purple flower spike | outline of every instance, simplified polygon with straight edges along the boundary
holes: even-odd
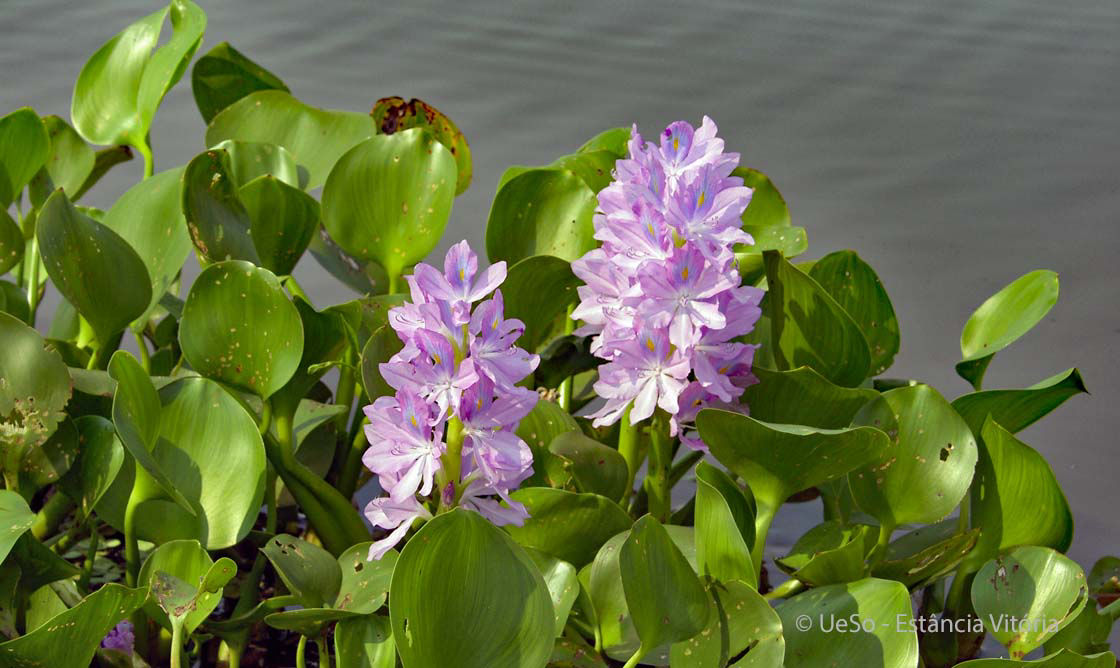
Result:
[[[100,646],[105,649],[115,650],[129,654],[133,654],[134,644],[134,631],[131,621],[125,620],[118,623],[101,641]]]
[[[370,559],[379,559],[403,539],[416,520],[429,519],[436,504],[446,507],[456,504],[477,511],[498,525],[524,522],[526,509],[508,497],[532,472],[532,452],[516,434],[517,426],[539,400],[536,393],[516,385],[537,367],[540,359],[515,345],[525,327],[518,319],[504,319],[504,304],[498,287],[506,277],[505,263],[497,263],[479,274],[477,257],[464,240],[447,252],[443,272],[421,263],[407,279],[411,301],[390,310],[388,322],[404,343],[402,350],[379,368],[385,381],[397,391],[394,397],[380,397],[364,409],[369,422],[364,431],[370,446],[362,459],[389,495],[373,500],[365,510],[370,523],[390,533],[372,545]],[[454,467],[444,460],[457,452],[463,478],[454,478]]]
[[[738,154],[725,152],[715,124],[706,116],[698,129],[683,121],[672,123],[659,135],[657,143],[644,142],[634,126],[627,157],[616,162],[615,180],[598,194],[598,212],[593,218],[596,239],[603,244],[572,264],[573,272],[586,284],[578,288],[580,302],[571,315],[583,323],[576,333],[595,336],[590,351],[608,362],[600,367],[595,390],[606,402],[593,416],[596,425],[612,424],[630,409],[631,424],[648,418],[658,406],[673,417],[669,428],[692,448],[704,448],[690,425],[702,406],[717,406],[746,411],[738,401],[745,387],[757,381],[750,372],[756,346],[735,341],[752,330],[760,315],[761,290],[741,285],[733,249],[754,241],[741,227],[741,219],[753,192],[731,173],[740,160]]]

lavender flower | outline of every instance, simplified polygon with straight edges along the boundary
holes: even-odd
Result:
[[[125,620],[118,623],[101,641],[100,646],[105,649],[116,650],[128,654],[132,654],[134,646],[134,636],[133,627],[130,621]]]
[[[535,369],[540,359],[515,346],[525,327],[518,319],[504,319],[504,303],[498,287],[506,278],[505,262],[496,263],[479,276],[477,255],[464,240],[447,252],[443,272],[421,263],[408,279],[411,300],[389,312],[389,323],[404,343],[402,351],[379,367],[384,380],[397,391],[394,397],[381,397],[363,410],[370,421],[364,430],[370,446],[362,458],[388,495],[371,501],[365,512],[371,523],[391,533],[371,546],[369,559],[378,559],[402,540],[415,520],[432,517],[425,499],[447,508],[456,504],[478,512],[497,525],[522,524],[528,515],[524,506],[511,500],[508,494],[532,474],[532,453],[515,432],[520,421],[534,408],[538,394],[515,385]],[[492,292],[492,298],[475,305]]]
[[[752,330],[760,315],[761,290],[741,285],[733,248],[754,241],[741,227],[741,217],[753,192],[731,173],[740,160],[737,153],[725,153],[714,123],[706,116],[698,130],[682,120],[666,127],[658,144],[644,143],[635,126],[629,144],[630,157],[617,161],[614,181],[600,192],[598,211],[594,218],[595,236],[603,245],[572,264],[573,272],[586,283],[578,289],[580,302],[571,316],[583,323],[576,333],[594,336],[591,352],[606,360],[594,389],[607,403],[592,416],[597,426],[615,423],[628,409],[631,425],[650,417],[658,406],[672,417],[670,431],[696,450],[704,447],[690,426],[701,407],[717,405],[743,411],[747,408],[736,402],[745,388],[756,381],[750,371],[756,346],[735,341]]]

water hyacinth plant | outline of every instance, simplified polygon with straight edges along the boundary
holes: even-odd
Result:
[[[381,97],[369,113],[319,109],[298,98],[283,81],[225,42],[197,57],[207,17],[191,0],[177,0],[125,28],[92,56],[75,84],[70,121],[22,107],[0,118],[0,658],[0,666],[337,666],[341,668],[628,668],[1018,666],[1106,668],[1117,665],[1107,640],[1120,610],[1120,558],[1105,556],[1087,570],[1067,556],[1075,524],[1053,469],[1018,433],[1086,390],[1075,368],[1025,388],[983,389],[993,358],[1040,322],[1058,299],[1058,276],[1043,269],[1024,274],[984,302],[963,326],[956,370],[970,389],[951,400],[920,380],[886,375],[900,344],[898,320],[879,276],[850,249],[799,262],[808,242],[773,182],[726,147],[712,119],[673,122],[647,142],[635,128],[610,128],[545,167],[512,166],[501,176],[486,223],[486,263],[465,241],[453,244],[440,267],[424,263],[444,238],[455,197],[470,187],[473,171],[468,141],[452,119],[422,100]],[[163,97],[188,74],[209,147],[185,164],[162,170],[148,135]],[[104,211],[82,203],[101,177],[138,154],[144,177]],[[767,539],[786,503],[819,504],[819,519],[788,550]],[[317,261],[353,298],[336,304],[314,303],[291,272]],[[183,268],[193,253],[203,269],[192,281]]]

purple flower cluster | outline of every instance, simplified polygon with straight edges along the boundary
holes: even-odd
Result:
[[[120,651],[130,655],[133,652],[134,644],[134,633],[132,624],[129,620],[124,620],[117,624],[102,640],[100,644],[101,648]]]
[[[671,432],[696,450],[705,447],[689,426],[702,406],[718,405],[746,410],[735,402],[746,387],[757,381],[750,371],[756,346],[734,340],[752,330],[760,315],[761,289],[741,285],[733,247],[754,242],[741,228],[741,216],[751,199],[752,190],[730,174],[740,161],[738,153],[726,153],[714,123],[706,116],[698,130],[682,120],[666,127],[658,145],[644,142],[634,126],[629,144],[630,157],[617,161],[614,181],[599,193],[594,236],[603,244],[572,264],[573,272],[587,284],[578,288],[581,301],[571,317],[584,323],[577,333],[594,336],[592,352],[607,361],[594,388],[607,404],[591,416],[597,426],[615,423],[629,408],[631,425],[651,416],[658,406],[672,417]]]
[[[372,545],[370,559],[378,559],[402,539],[416,518],[431,518],[430,510],[420,501],[435,492],[444,507],[456,504],[479,512],[497,525],[520,524],[528,517],[525,507],[509,498],[509,493],[532,474],[532,453],[515,432],[519,421],[531,411],[538,399],[536,392],[515,385],[536,368],[539,358],[514,345],[524,330],[522,321],[504,318],[504,302],[498,286],[506,279],[506,265],[500,261],[479,275],[477,256],[464,240],[447,252],[443,271],[421,263],[407,279],[412,300],[389,311],[389,322],[405,345],[389,362],[379,365],[383,379],[396,390],[395,396],[379,398],[364,409],[370,423],[364,430],[370,445],[362,460],[389,495],[373,500],[364,511],[373,524],[392,532]],[[458,468],[446,460],[461,452]],[[475,305],[493,291],[492,298]]]

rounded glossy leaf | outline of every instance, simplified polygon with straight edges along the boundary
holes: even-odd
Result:
[[[539,550],[568,562],[579,568],[591,562],[602,545],[610,538],[631,527],[631,519],[616,502],[596,494],[579,494],[554,488],[538,487],[521,489],[513,493],[512,498],[526,506],[530,515],[522,527],[510,525],[505,529],[521,545]]]
[[[836,519],[815,526],[799,538],[785,557],[776,560],[777,565],[792,576],[811,586],[819,586],[856,581],[866,576],[864,559],[874,545],[878,531],[868,525],[845,525]]]
[[[125,459],[125,451],[112,423],[104,418],[94,415],[81,416],[74,421],[78,430],[81,447],[77,459],[61,481],[61,489],[72,499],[78,503],[80,517],[87,517],[104,494],[112,485]]]
[[[697,565],[701,574],[722,582],[739,580],[756,585],[756,573],[750,553],[755,537],[755,509],[752,501],[728,474],[703,461],[696,466],[695,537]]]
[[[669,664],[674,668],[707,668],[729,665],[733,668],[782,668],[785,649],[781,620],[770,604],[755,590],[743,582],[733,581],[725,583],[714,583],[708,590],[711,599],[709,623],[703,631],[689,639],[673,645]],[[725,636],[728,643],[724,647]]]
[[[803,366],[810,366],[833,383],[847,387],[856,387],[868,376],[871,366],[871,352],[858,324],[817,282],[788,262],[777,251],[765,251],[764,255],[769,293],[764,303],[764,313],[769,317],[771,328],[772,353],[780,371]]]
[[[1078,369],[1071,369],[1055,375],[1025,389],[990,390],[975,392],[959,397],[952,402],[953,406],[975,433],[979,433],[988,416],[1012,433],[1016,433],[1037,421],[1077,394],[1088,392]]]
[[[294,374],[302,356],[303,332],[299,313],[288,299],[275,276],[269,271],[241,261],[227,261],[210,266],[196,279],[187,298],[179,330],[179,339],[185,358],[195,370],[204,375],[267,398],[283,386]]]
[[[238,196],[238,185],[233,177],[228,153],[222,149],[213,149],[198,155],[187,165],[183,176],[182,209],[190,236],[200,256],[208,262],[219,262],[231,259],[259,262],[250,230],[252,224],[248,212]]]
[[[36,232],[42,258],[48,274],[63,295],[91,325],[98,338],[103,342],[122,330],[147,310],[152,300],[152,285],[145,262],[126,241],[109,227],[92,219],[76,210],[62,191],[57,191],[48,198],[39,215]]]
[[[1112,652],[1103,652],[1087,656],[1083,656],[1067,650],[1062,650],[1055,654],[1033,661],[997,658],[983,659],[968,661],[958,664],[958,668],[1115,668],[1117,659]]]
[[[579,431],[579,426],[575,419],[554,402],[540,399],[526,417],[522,419],[516,431],[517,436],[524,440],[533,453],[534,473],[522,486],[543,486],[564,487],[569,482],[571,475],[564,467],[564,460],[554,454],[548,449],[553,440],[561,434],[573,431]]]
[[[288,88],[279,78],[242,54],[227,42],[222,42],[198,59],[193,68],[191,80],[193,96],[204,121],[209,124],[219,112],[251,93],[262,90],[279,90],[287,92]]]
[[[50,139],[50,152],[45,165],[51,180],[55,186],[63,189],[71,198],[76,200],[81,189],[93,170],[95,163],[95,153],[77,133],[61,118],[51,115],[43,118],[43,123]]]
[[[740,272],[748,282],[752,282],[763,274],[762,252],[766,250],[778,250],[787,258],[797,257],[807,249],[808,243],[804,228],[791,226],[790,214],[785,200],[769,178],[760,171],[744,167],[739,167],[732,171],[732,176],[742,178],[745,185],[753,190],[750,203],[742,215],[743,229],[753,237],[753,245],[737,247],[736,251]]]
[[[890,445],[877,461],[849,475],[849,482],[855,501],[860,508],[891,528],[908,523],[930,523],[942,519],[955,508],[968,490],[976,468],[977,446],[969,427],[945,399],[928,385],[916,385],[889,391],[863,409],[853,422],[885,431],[890,437]]]
[[[819,587],[798,595],[777,608],[783,626],[786,644],[785,663],[786,668],[817,668],[831,665],[867,668],[899,668],[919,665],[917,633],[911,628],[912,616],[909,592],[898,582],[868,578],[856,582]],[[843,630],[835,624],[844,624]]]
[[[555,632],[556,637],[562,636],[571,610],[580,592],[580,586],[575,568],[570,564],[547,554],[527,547],[526,551],[535,564],[547,587],[553,604],[556,625]]]
[[[865,427],[837,430],[818,429],[794,425],[767,424],[738,413],[713,409],[701,410],[697,420],[700,436],[709,447],[712,455],[731,471],[746,480],[759,506],[759,514],[771,513],[792,494],[840,477],[879,458],[887,447],[888,438],[881,430]]]
[[[870,348],[871,354],[871,375],[878,375],[890,367],[899,348],[900,341],[899,326],[893,307],[887,294],[874,270],[853,251],[837,251],[817,260],[809,271],[809,276],[818,282],[837,302],[859,326]]]
[[[250,234],[262,266],[279,275],[290,275],[319,227],[319,204],[313,197],[271,175],[263,175],[243,186],[238,193],[251,221]]]
[[[332,168],[342,155],[361,141],[375,134],[376,126],[372,118],[365,114],[350,112],[318,109],[302,103],[284,90],[260,90],[241,98],[224,109],[213,118],[206,132],[206,144],[212,146],[228,139],[270,143],[286,148],[300,165],[308,171],[309,179],[305,186],[310,189],[323,185]]]
[[[379,135],[362,142],[343,155],[332,170],[323,191],[322,206],[323,222],[332,239],[347,252],[359,258],[376,260],[392,275],[399,275],[404,268],[422,260],[438,243],[449,218],[454,194],[456,169],[454,157],[433,135],[420,128],[391,135]]]
[[[377,100],[370,114],[377,125],[380,134],[391,134],[413,128],[422,128],[432,133],[449,151],[455,158],[457,169],[456,195],[461,194],[469,187],[473,171],[470,148],[466,138],[450,118],[432,106],[416,98],[406,101],[399,97],[388,97]]]
[[[974,529],[958,533],[958,519],[949,518],[939,523],[918,528],[893,541],[888,545],[884,558],[873,566],[872,574],[879,578],[896,580],[913,589],[932,582],[956,568],[976,543],[980,530]]]
[[[390,610],[393,632],[403,665],[409,668],[441,668],[452,665],[464,668],[537,668],[545,664],[553,650],[554,612],[548,589],[529,556],[506,535],[476,513],[458,509],[431,519],[404,547],[394,571],[390,593]]]
[[[591,138],[580,147],[577,152],[607,151],[619,158],[623,158],[629,154],[628,144],[631,138],[631,127],[618,127],[606,130]]]
[[[5,273],[21,261],[25,250],[25,241],[22,231],[19,226],[11,217],[6,210],[0,209],[0,275]]]
[[[104,225],[114,231],[132,247],[146,266],[151,283],[151,296],[147,309],[149,313],[178,278],[179,272],[190,253],[192,246],[181,207],[183,168],[176,168],[155,175],[142,181],[125,192],[109,210],[103,220]]]
[[[1020,660],[1077,617],[1088,600],[1088,590],[1084,573],[1079,565],[1052,549],[1035,546],[1018,547],[1006,555],[987,562],[979,571],[973,581],[971,595],[973,606],[989,632],[1008,649],[1010,658]],[[997,624],[996,620],[1005,620],[1004,624]]]
[[[339,668],[396,668],[396,650],[389,619],[381,616],[368,615],[339,621],[334,630],[334,651]]]
[[[43,122],[35,111],[25,106],[0,118],[0,146],[5,147],[0,159],[0,209],[6,210],[49,158],[50,140]]]
[[[176,598],[186,598],[194,603],[186,614],[176,614],[176,623],[182,623],[186,634],[192,633],[213,611],[221,601],[218,591],[208,592],[199,590],[199,586],[215,564],[207,552],[197,540],[175,540],[160,545],[146,557],[137,580],[141,586],[153,587],[153,592],[159,589],[166,595],[151,597],[145,606],[145,612],[162,626],[170,630],[173,622],[168,616],[169,612],[177,613],[173,608],[169,611],[165,604]],[[157,587],[157,575],[162,573],[173,578],[161,580],[162,587]],[[167,591],[168,586],[181,591]]]
[[[641,642],[636,654],[643,657],[658,647],[690,638],[705,628],[709,618],[708,596],[692,567],[672,541],[664,528],[651,516],[647,515],[637,521],[620,549],[619,561],[626,601]]]
[[[106,584],[73,607],[55,616],[30,633],[13,640],[0,644],[0,656],[8,667],[15,668],[39,668],[43,666],[84,666],[90,664],[101,641],[117,624],[141,607],[148,595],[147,588],[131,589],[118,584]]]
[[[230,140],[225,140],[211,148],[216,151],[225,151],[228,157],[229,176],[238,189],[261,176],[270,175],[294,188],[300,188],[300,179],[299,170],[294,158],[284,147],[268,143]]]
[[[341,583],[341,572],[338,562],[330,553],[318,546],[292,536],[282,534],[270,539],[261,549],[272,564],[290,592],[299,598],[305,608],[315,608],[326,607],[333,603],[338,595]]]
[[[987,366],[993,355],[1018,339],[1041,321],[1057,301],[1059,290],[1059,281],[1057,273],[1047,270],[1036,270],[1017,279],[986,300],[969,318],[962,332],[960,343],[962,359],[957,365],[957,372],[979,390]]]
[[[153,455],[174,485],[191,503],[198,513],[198,538],[209,549],[220,549],[235,544],[247,535],[257,517],[264,496],[265,456],[264,447],[255,421],[236,400],[218,384],[203,378],[192,377],[179,380],[164,387],[159,393],[162,405],[159,437]]]
[[[598,494],[617,501],[621,499],[625,490],[628,478],[628,469],[626,461],[618,451],[586,436],[581,431],[569,431],[555,437],[549,446],[549,451],[555,455],[564,458],[571,465],[567,467],[576,486],[581,492]]]
[[[510,267],[502,292],[505,302],[505,317],[520,319],[525,325],[525,330],[517,344],[529,351],[535,351],[546,339],[558,317],[566,317],[567,309],[578,302],[577,287],[583,283],[572,273],[569,262],[555,257],[542,255],[525,258]]]
[[[71,381],[66,367],[58,353],[48,347],[39,333],[7,313],[0,313],[0,384],[0,447],[6,451],[10,448],[25,449],[39,446],[54,433],[59,423],[65,416],[64,410],[71,395]]]
[[[87,62],[79,74],[72,97],[71,114],[75,129],[89,142],[100,145],[121,144],[146,145],[148,130],[155,112],[167,91],[182,77],[187,63],[201,42],[206,23],[206,16],[200,8],[189,0],[172,0],[170,7],[161,9],[137,21],[103,45]],[[172,37],[153,52],[168,12],[171,16]]]
[[[486,250],[491,263],[504,259],[512,265],[534,255],[549,255],[572,262],[597,245],[593,237],[592,216],[597,205],[596,195],[579,176],[569,170],[545,168],[529,170],[516,176],[500,187],[491,206],[486,229]]]
[[[273,628],[296,633],[310,637],[316,637],[326,634],[330,624],[335,622],[358,617],[355,613],[329,608],[302,608],[282,611],[270,614],[264,618],[265,623]]]
[[[1024,545],[1042,545],[1065,551],[1072,543],[1074,521],[1066,498],[1049,464],[1041,454],[1016,438],[989,417],[981,430],[981,444],[972,495],[973,525],[981,529],[981,534],[975,549],[969,560],[973,567],[1009,548]]]
[[[3,562],[20,536],[30,528],[34,522],[35,516],[22,496],[17,492],[10,490],[0,490],[0,562]]]
[[[750,407],[750,414],[758,420],[781,424],[798,424],[822,428],[839,429],[850,425],[852,419],[863,406],[878,397],[878,392],[868,388],[851,388],[838,386],[830,382],[810,367],[801,367],[786,371],[776,371],[756,366],[752,371],[758,378],[759,382],[747,388],[741,400]]]
[[[341,570],[341,584],[333,608],[367,615],[378,611],[384,603],[387,597],[393,572],[398,558],[398,553],[391,549],[378,560],[370,561],[368,558],[371,542],[355,544],[338,557],[338,565]]]

